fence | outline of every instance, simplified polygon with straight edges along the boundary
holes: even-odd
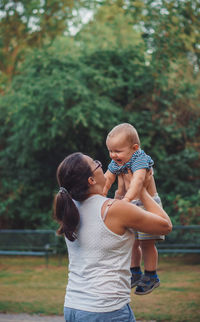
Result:
[[[34,256],[45,256],[46,260],[46,264],[48,265],[48,258],[50,254],[57,254],[57,249],[58,241],[54,230],[0,230],[0,255],[11,255]]]
[[[48,258],[50,254],[59,254],[66,253],[66,247],[63,239],[57,236],[54,230],[0,230],[0,255],[12,255],[35,256],[45,256],[47,265],[48,265]],[[166,237],[165,241],[157,243],[158,253],[200,253],[200,225],[195,225],[185,226],[177,225],[173,227],[173,231],[168,235]]]
[[[164,242],[160,242],[157,244],[158,252],[161,253],[200,253],[200,225],[192,225],[188,226],[174,225],[173,228],[172,232],[168,235],[166,237]]]

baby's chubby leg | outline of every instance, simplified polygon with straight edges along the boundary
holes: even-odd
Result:
[[[139,240],[136,239],[134,242],[133,248],[132,249],[131,266],[132,267],[139,267],[141,265],[142,253]]]
[[[155,240],[149,240],[151,239],[147,240],[140,240],[140,245],[142,249],[143,258],[144,262],[144,275],[142,275],[141,279],[138,283],[136,289],[134,293],[137,295],[143,295],[151,293],[152,291],[160,285],[160,280],[156,272],[158,259],[158,254],[157,249],[155,245]]]
[[[132,250],[131,266],[130,270],[131,270],[132,277],[131,275],[131,288],[132,288],[138,284],[142,276],[141,266],[142,252],[140,247],[140,243],[139,240],[136,239],[134,242],[134,244]]]
[[[158,258],[158,254],[157,249],[155,245],[155,241],[153,240],[140,240],[140,245],[142,249],[143,258],[144,262],[144,266],[145,270],[149,271],[153,271],[157,269]]]

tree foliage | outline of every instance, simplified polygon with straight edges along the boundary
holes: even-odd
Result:
[[[80,8],[85,7],[89,7],[89,1],[75,0],[48,0],[44,1],[40,0],[1,0],[0,7],[0,81],[3,85],[6,79],[11,80],[13,76],[16,72],[18,63],[23,60],[29,48],[46,46],[54,39],[58,36],[63,34],[63,32],[68,30],[69,25],[74,19],[75,12]]]
[[[172,217],[173,223],[190,224],[200,224],[199,211],[200,200],[199,189],[200,174],[199,161],[200,152],[199,63],[199,48],[197,44],[199,37],[197,32],[199,7],[197,2],[181,1],[157,1],[157,7],[154,1],[113,1],[99,1],[93,19],[73,37],[57,37],[48,47],[43,45],[50,35],[44,32],[44,43],[37,49],[26,51],[26,59],[18,68],[12,82],[0,99],[0,169],[1,177],[0,202],[1,226],[9,228],[29,228],[46,227],[51,225],[52,200],[56,189],[55,171],[60,161],[68,154],[77,151],[81,151],[101,160],[105,171],[109,160],[108,153],[105,146],[106,135],[111,128],[121,122],[131,122],[138,130],[143,148],[155,161],[155,174],[158,190],[161,195],[164,206]]]
[[[143,40],[140,32],[133,28],[133,20],[131,14],[127,13],[126,10],[116,2],[111,5],[108,3],[98,8],[93,17],[93,19],[90,19],[89,23],[82,27],[79,33],[75,37],[77,41],[79,41],[82,49],[86,50],[89,48],[90,52],[93,48],[93,50],[109,48],[124,48],[126,47],[140,44],[141,47]]]
[[[121,92],[125,83],[113,68],[107,72],[107,68],[115,59],[116,65],[121,62],[121,74],[126,75],[123,71],[127,62],[122,56],[121,52],[112,51],[98,52],[89,56],[72,57],[69,55],[61,60],[56,53],[50,55],[44,51],[36,51],[23,66],[24,71],[14,79],[12,87],[8,95],[3,97],[1,104],[4,109],[9,108],[6,128],[11,128],[5,143],[5,149],[1,152],[2,160],[1,165],[4,170],[4,177],[2,181],[2,198],[1,211],[4,215],[3,217],[7,225],[30,225],[37,226],[39,217],[42,225],[46,218],[41,218],[41,213],[47,213],[51,206],[51,201],[55,186],[55,173],[58,163],[70,152],[79,150],[102,159],[103,153],[105,156],[105,148],[100,152],[107,130],[120,120],[122,111],[116,98],[117,91]],[[135,60],[135,66],[137,62],[132,51],[127,50],[126,59]],[[34,217],[26,217],[28,211],[33,207]],[[97,68],[96,64],[97,60],[102,64]],[[117,78],[113,84],[113,77]],[[9,159],[9,168],[7,166]]]

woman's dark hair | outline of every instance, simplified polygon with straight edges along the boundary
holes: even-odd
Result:
[[[59,191],[55,197],[54,202],[54,217],[57,222],[59,222],[60,226],[57,232],[60,235],[64,234],[70,241],[74,241],[76,238],[76,230],[80,220],[79,212],[73,200],[72,199],[79,201],[84,201],[88,196],[88,189],[89,187],[88,178],[93,175],[90,166],[84,158],[84,154],[78,152],[70,155],[64,159],[58,167],[57,172],[57,179],[59,186],[64,188]]]

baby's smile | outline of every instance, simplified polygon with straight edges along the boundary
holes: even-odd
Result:
[[[114,161],[120,165],[123,165],[125,163],[120,159],[117,159]]]

